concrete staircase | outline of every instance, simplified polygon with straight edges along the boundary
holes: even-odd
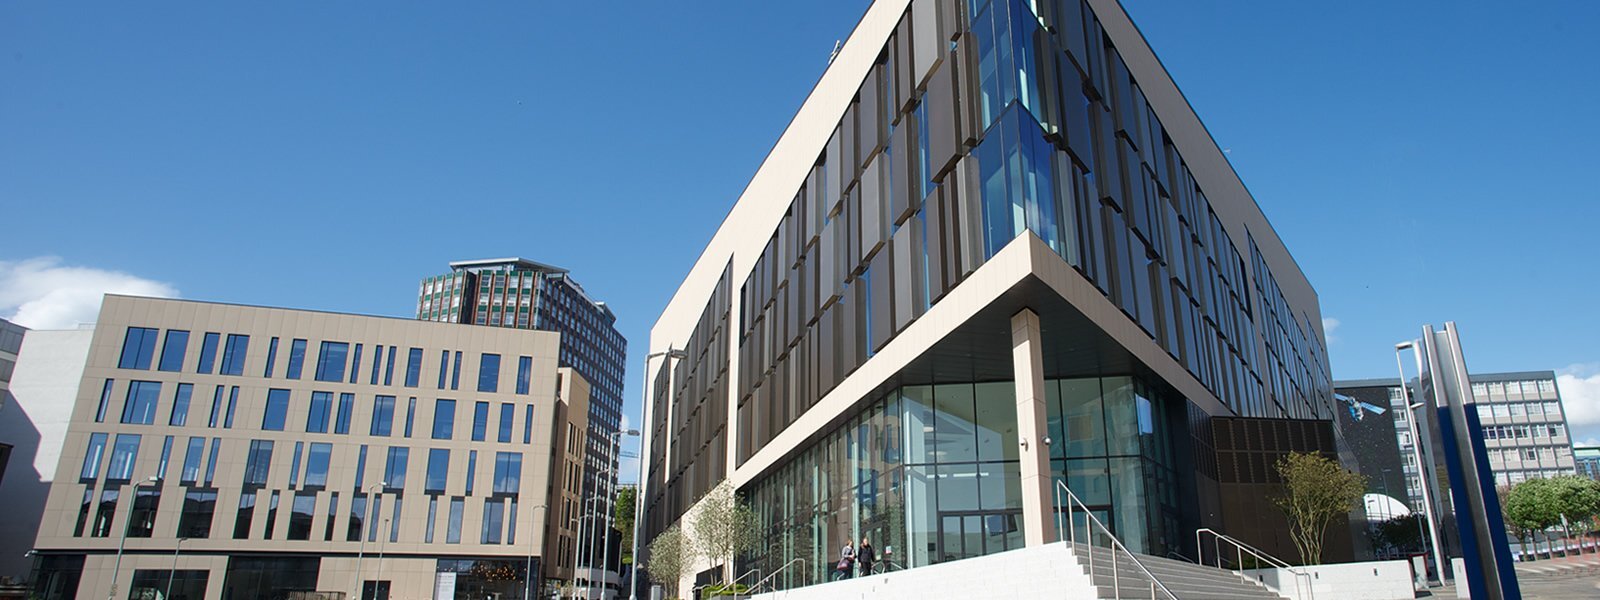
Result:
[[[1232,571],[1194,564],[1184,561],[1138,554],[1136,559],[1179,600],[1284,600],[1284,598],[1251,579],[1247,579]],[[1110,549],[1098,546],[1090,550],[1084,543],[1068,544],[1071,554],[1094,589],[1096,598],[1107,600],[1120,596],[1123,600],[1153,598],[1157,600],[1170,600],[1169,596],[1155,586],[1129,555],[1118,553],[1113,571],[1113,554]]]

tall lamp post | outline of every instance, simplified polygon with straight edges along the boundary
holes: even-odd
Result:
[[[577,593],[577,587],[579,548],[580,544],[577,543],[579,538],[573,538],[573,554],[571,580],[571,587],[573,596],[576,597]],[[572,530],[577,531],[582,527],[583,521],[593,519],[594,515],[582,515],[568,519],[569,526]]]
[[[1400,380],[1402,399],[1406,406],[1408,428],[1413,444],[1413,456],[1418,474],[1427,525],[1428,541],[1432,544],[1435,570],[1441,582],[1444,580],[1443,551],[1439,538],[1433,508],[1433,502],[1427,475],[1422,459],[1423,440],[1416,422],[1416,409],[1427,405],[1426,401],[1412,402],[1401,355],[1407,349],[1413,350],[1418,363],[1419,381],[1421,374],[1421,356],[1414,340],[1395,344],[1395,351]]]
[[[359,600],[364,600],[364,582],[362,579],[362,568],[364,557],[364,548],[367,538],[366,531],[359,532],[360,540],[360,544],[358,554],[358,563],[356,584],[357,588],[355,597]],[[363,488],[366,492],[373,493],[375,489],[377,496],[382,496],[381,490],[387,486],[387,482],[379,482]],[[362,530],[367,529],[368,523],[362,522]],[[376,597],[376,586],[374,592]]]
[[[543,527],[539,528],[530,527],[529,538],[529,548],[525,570],[525,591],[523,600],[532,600],[531,591],[531,582],[533,578],[532,559],[539,544],[541,536],[532,534],[534,530],[543,531]],[[533,506],[531,510],[538,510],[543,509],[548,510],[548,504],[542,504]],[[537,524],[539,522],[536,518],[533,523]]]
[[[602,573],[609,573],[609,535],[612,529],[612,524],[615,511],[616,491],[615,482],[619,475],[615,470],[607,479],[607,496],[604,535],[602,557]],[[611,434],[610,457],[607,464],[613,464],[617,459],[621,435],[638,437],[640,432],[634,429],[616,431]],[[619,569],[619,589],[620,587],[620,567]]]
[[[161,477],[152,475],[145,480],[133,485],[134,497],[128,515],[125,519],[123,531],[119,542],[110,591],[108,595],[108,600],[115,600],[120,572],[120,566],[124,551],[126,541],[133,517],[133,510],[137,508],[138,498],[138,490],[147,483],[159,484]]]
[[[647,436],[641,439],[640,455],[638,468],[639,472],[634,503],[635,512],[632,536],[631,552],[634,562],[633,568],[630,572],[629,600],[637,600],[637,579],[639,568],[639,531],[643,522],[645,493],[647,486],[648,443],[652,441]],[[644,362],[641,408],[641,413],[646,413],[646,408],[650,405],[651,397],[649,388],[650,378],[649,367],[651,359],[664,356],[667,360],[686,358],[686,352],[674,349],[669,346],[667,350],[647,355]],[[645,417],[643,425],[645,432],[650,430],[650,419]]]
[[[169,580],[165,596],[165,600],[170,600],[173,583],[178,565],[179,552],[181,551],[181,544],[190,538],[180,537],[176,539],[172,569],[169,573]]]
[[[381,577],[385,545],[387,538],[384,534],[383,529],[388,529],[390,525],[390,519],[386,517],[383,521],[383,526],[379,532],[379,555],[377,568],[375,577],[374,594],[374,599],[379,600],[378,596],[381,584]],[[388,596],[386,593],[381,600],[388,600]]]

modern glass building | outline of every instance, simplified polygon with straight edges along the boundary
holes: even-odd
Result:
[[[871,5],[728,215],[652,329],[650,350],[667,358],[652,364],[644,500],[645,539],[693,516],[697,499],[723,478],[732,480],[759,513],[764,536],[757,551],[735,558],[740,573],[758,567],[792,587],[822,581],[844,540],[870,537],[892,568],[910,568],[1052,541],[1063,483],[1137,552],[1192,554],[1195,528],[1214,527],[1275,551],[1286,537],[1264,493],[1276,482],[1271,462],[1291,449],[1335,454],[1337,442],[1318,295],[1142,37],[1116,0],[879,0]]]
[[[615,326],[616,317],[605,303],[592,299],[565,269],[520,258],[504,258],[452,262],[450,273],[424,279],[420,285],[417,318],[422,320],[561,333],[559,365],[572,368],[592,384],[583,489],[585,499],[595,495],[595,483],[614,484],[616,462],[607,437],[621,427],[622,394],[625,371],[626,341]],[[603,506],[610,501],[604,492],[597,497]],[[609,514],[609,508],[601,507],[598,514]],[[602,553],[595,548],[596,559]]]
[[[570,579],[581,453],[575,440],[584,426],[586,383],[570,369],[558,368],[559,336],[549,332],[463,327],[401,319],[108,295],[96,324],[62,452],[35,541],[34,596],[41,598],[153,598],[171,595],[178,598],[339,597],[526,598],[540,588],[539,578]]]
[[[1581,476],[1600,481],[1600,446],[1585,446],[1575,445],[1573,449],[1576,473]]]

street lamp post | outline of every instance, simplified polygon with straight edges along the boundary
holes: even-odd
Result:
[[[532,600],[531,591],[531,582],[533,578],[532,559],[542,536],[535,535],[533,531],[542,531],[542,528],[529,527],[529,548],[525,570],[525,591],[523,600]],[[548,504],[541,504],[533,507],[530,510],[548,509]],[[533,521],[536,525],[539,521],[536,517]]]
[[[602,573],[609,573],[609,535],[612,529],[612,524],[615,511],[616,491],[615,479],[620,475],[614,471],[607,478],[607,494],[604,536],[602,556]],[[639,431],[635,429],[616,431],[611,434],[610,458],[607,464],[613,464],[617,459],[616,455],[619,449],[620,437],[624,435],[631,436],[639,436]],[[620,587],[620,566],[619,568],[619,589]],[[637,503],[637,495],[634,502]]]
[[[179,553],[181,549],[181,544],[189,538],[184,537],[179,537],[176,541],[172,570],[169,573],[169,580],[166,591],[165,600],[170,600],[173,583],[178,564]]]
[[[1403,350],[1410,349],[1415,353],[1421,351],[1416,346],[1416,341],[1409,341],[1396,344],[1395,349],[1402,399],[1407,408],[1408,429],[1412,439],[1413,455],[1421,488],[1424,512],[1427,524],[1428,541],[1432,544],[1435,570],[1440,581],[1444,582],[1443,551],[1438,535],[1430,489],[1421,456],[1424,442],[1416,422],[1416,409],[1426,405],[1426,401],[1412,402],[1401,356]],[[1420,354],[1417,354],[1419,381],[1421,375]]]
[[[643,518],[644,494],[646,490],[646,467],[648,463],[648,437],[642,437],[640,446],[639,473],[635,495],[635,511],[632,537],[631,552],[634,562],[633,568],[630,572],[629,600],[637,600],[637,579],[639,568],[639,532]],[[650,403],[649,385],[650,381],[649,366],[651,358],[664,356],[668,360],[676,358],[681,359],[686,357],[685,351],[673,349],[669,346],[667,350],[647,355],[644,362],[641,408],[643,414]],[[650,430],[650,420],[646,417],[642,426],[646,432]]]
[[[364,548],[367,538],[366,531],[361,531],[358,533],[360,540],[360,544],[358,552],[358,563],[356,585],[357,583],[356,598],[359,600],[364,600],[364,582],[362,579],[362,569],[364,557]],[[381,489],[387,485],[387,482],[378,482],[364,489],[371,494],[374,490],[378,490],[376,495],[381,496]],[[363,522],[362,525],[363,530],[367,529],[367,523]]]
[[[379,532],[379,543],[380,545],[378,563],[375,577],[374,594],[374,600],[380,600],[377,598],[381,582],[381,577],[386,538],[381,530],[389,528],[390,520],[388,517],[383,520],[383,526]],[[386,596],[381,600],[388,600]]]
[[[133,485],[134,496],[133,501],[130,505],[130,509],[124,523],[124,528],[119,542],[110,591],[108,595],[108,600],[115,600],[120,572],[120,566],[124,551],[126,541],[133,517],[133,510],[137,508],[138,496],[138,490],[146,483],[160,483],[160,478],[154,475],[141,482]]]

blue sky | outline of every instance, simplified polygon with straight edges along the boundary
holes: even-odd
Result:
[[[26,306],[60,318],[82,313],[80,283],[211,300],[402,316],[413,312],[417,281],[457,259],[517,255],[568,267],[591,293],[612,303],[630,343],[629,409],[636,412],[640,361],[649,326],[823,69],[835,40],[846,38],[866,1],[575,4],[570,2],[193,4],[8,2],[0,9],[0,317]],[[1600,5],[1577,1],[1539,2],[1511,10],[1501,3],[1405,3],[1163,2],[1128,0],[1131,13],[1321,294],[1335,378],[1393,376],[1392,346],[1427,322],[1458,321],[1474,371],[1559,369],[1575,421],[1600,425],[1600,321],[1594,314],[1596,255],[1587,245],[1597,221],[1596,152]]]

